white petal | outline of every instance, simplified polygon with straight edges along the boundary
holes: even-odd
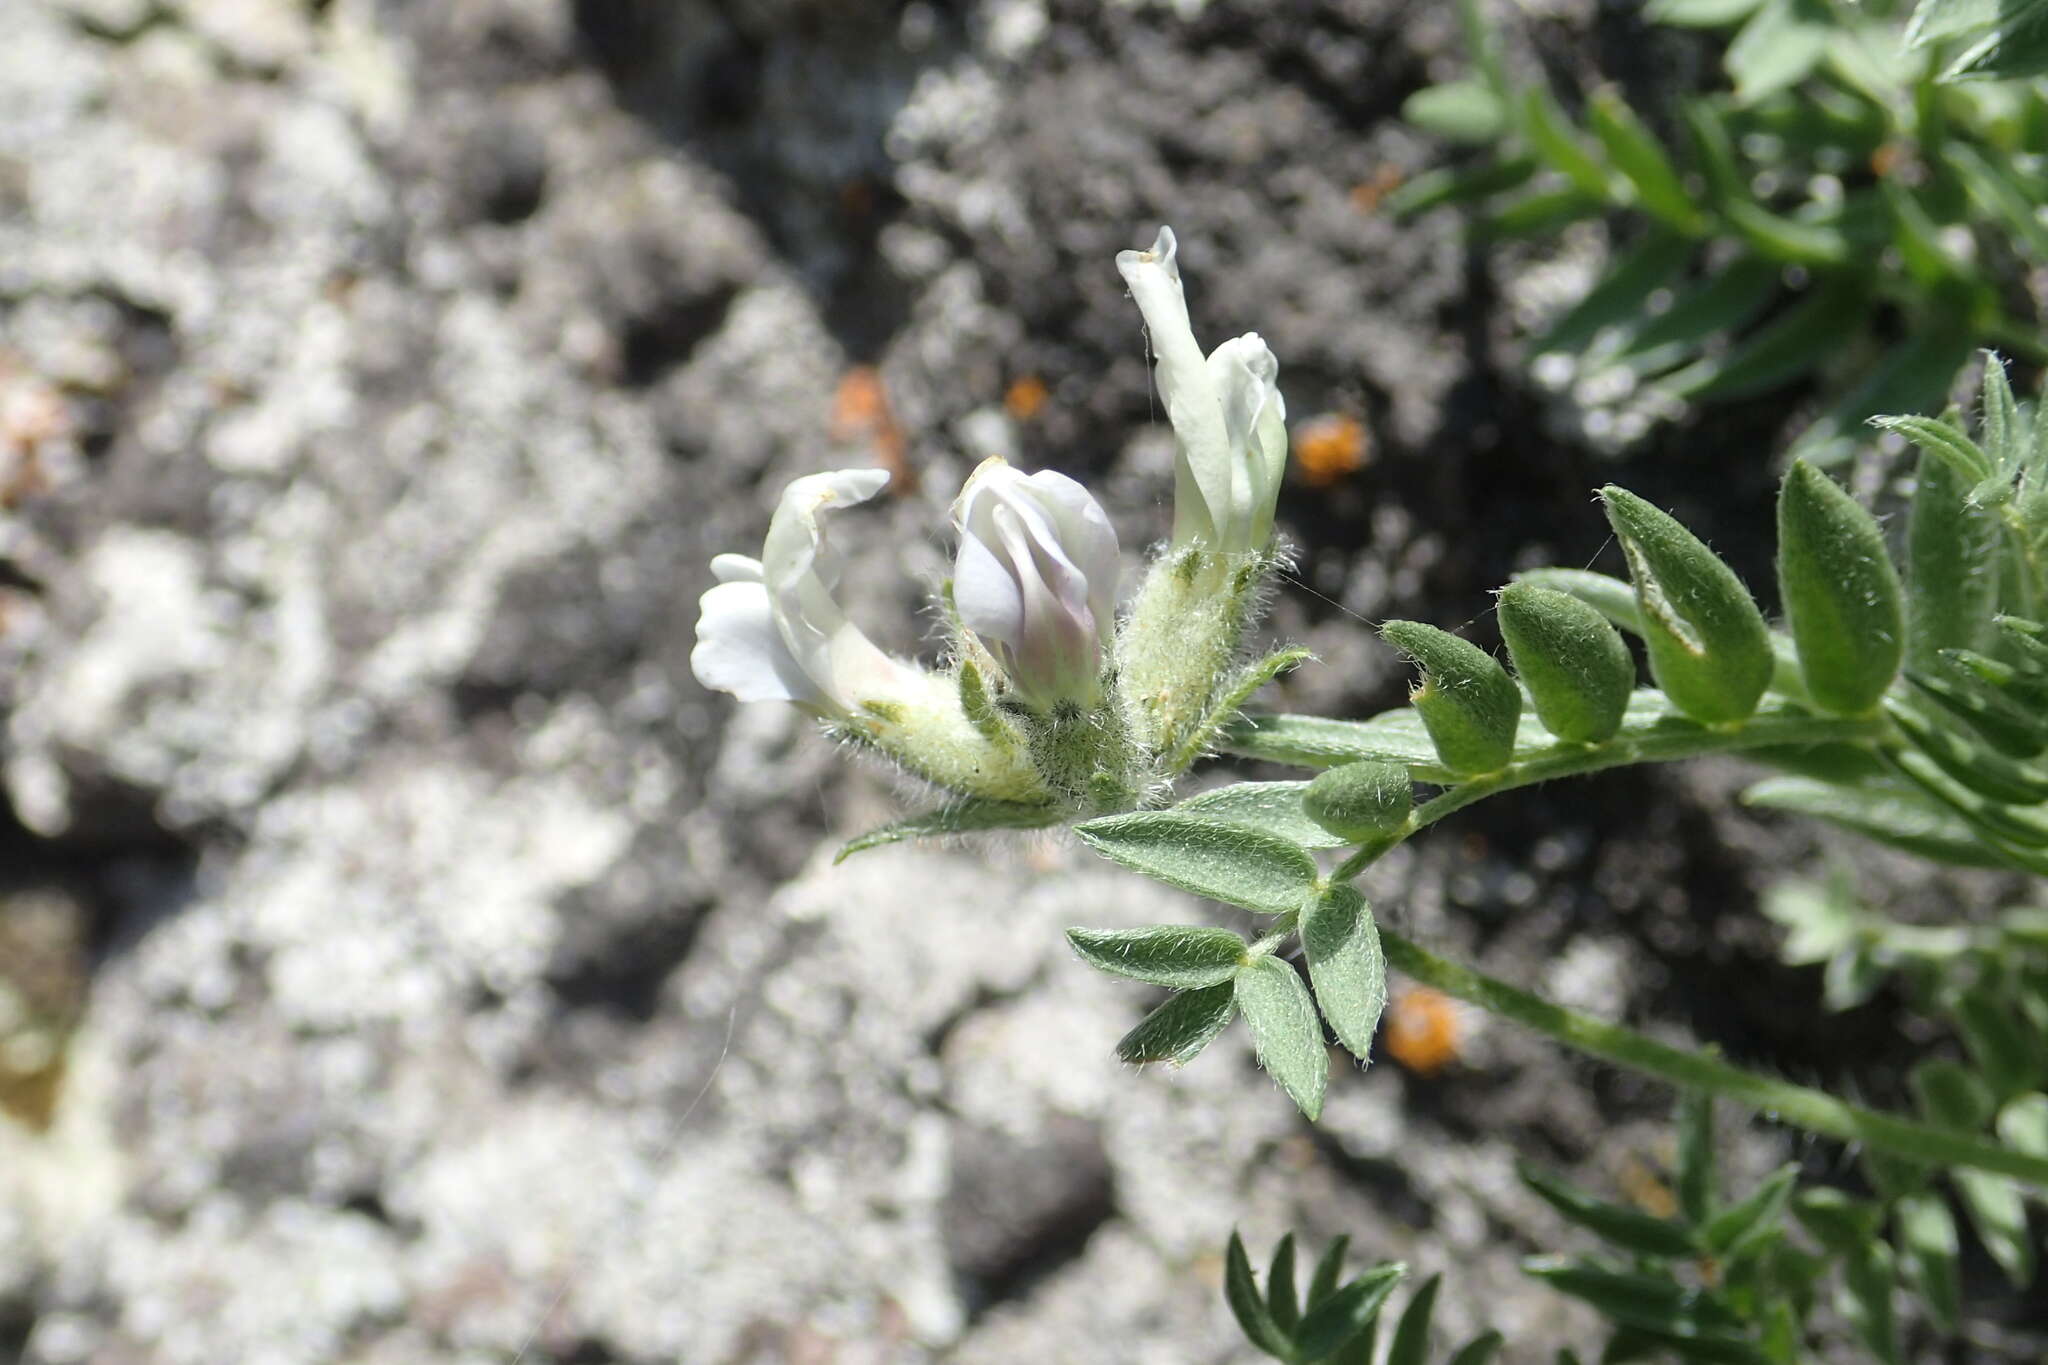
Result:
[[[714,556],[710,565],[712,572],[719,582],[763,582],[763,567],[759,560],[736,554],[725,553]]]
[[[1113,629],[1121,551],[1115,530],[1101,504],[1080,483],[1054,471],[1042,471],[1026,480],[1054,522],[1058,543],[1086,581],[1087,600],[1098,636],[1106,643]]]
[[[1177,244],[1170,229],[1162,227],[1152,249],[1120,252],[1116,263],[1143,315],[1156,361],[1156,381],[1181,450],[1176,472],[1176,541],[1182,540],[1184,529],[1194,534],[1212,526],[1231,498],[1231,463],[1220,403],[1200,347],[1194,338],[1176,260]]]
[[[1007,567],[980,535],[963,534],[955,564],[953,587],[954,604],[963,625],[978,636],[1008,642],[1020,639],[1023,629],[1023,606],[1019,586]]]
[[[1261,549],[1270,537],[1273,508],[1286,460],[1284,405],[1277,386],[1277,361],[1257,333],[1249,333],[1221,344],[1208,358],[1208,370],[1219,394],[1231,457],[1231,513],[1222,548],[1233,550]]]
[[[834,642],[843,630],[851,629],[833,594],[839,574],[839,562],[825,534],[824,514],[871,498],[887,483],[889,475],[883,470],[840,470],[799,478],[788,486],[771,521],[762,556],[762,574],[773,603],[776,624],[791,654],[826,693],[840,696],[833,679]]]
[[[729,692],[742,701],[791,701],[815,707],[824,706],[826,698],[785,645],[775,625],[768,591],[759,583],[728,581],[709,589],[701,596],[697,638],[690,660],[693,673],[705,687]]]
[[[764,578],[772,588],[792,583],[807,574],[816,576],[828,591],[836,586],[838,561],[826,544],[822,521],[824,513],[863,502],[878,494],[890,479],[887,471],[878,469],[829,471],[796,479],[786,487],[771,521],[762,556]]]

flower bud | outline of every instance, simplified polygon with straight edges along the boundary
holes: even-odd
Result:
[[[1411,701],[1423,721],[1444,767],[1460,776],[1488,774],[1509,764],[1522,703],[1519,690],[1495,658],[1470,643],[1424,623],[1395,620],[1381,626],[1382,637],[1415,659],[1421,670],[1421,685],[1411,693]]]
[[[1749,592],[1731,568],[1673,518],[1628,491],[1610,485],[1600,490],[1607,514],[1627,559],[1643,620],[1643,635],[1653,677],[1675,706],[1696,721],[1713,724],[1741,721],[1751,715],[1772,677],[1774,665],[1768,629]]]
[[[1626,642],[1598,610],[1565,593],[1520,581],[1501,589],[1498,600],[1498,621],[1519,678],[1529,692],[1539,719],[1557,738],[1574,743],[1598,743],[1611,737],[1619,728],[1636,679],[1636,667]]]
[[[1163,226],[1149,251],[1121,251],[1116,262],[1143,316],[1156,360],[1156,381],[1177,441],[1174,549],[1196,546],[1227,554],[1264,551],[1271,539],[1274,510],[1288,452],[1284,403],[1277,387],[1277,360],[1255,332],[1226,341],[1205,358],[1193,334],[1177,263],[1175,234]]]
[[[961,622],[1001,665],[1014,692],[1036,710],[1049,713],[1068,706],[1088,710],[1099,704],[1103,653],[1114,627],[1119,549],[1116,534],[1102,508],[1080,484],[1051,470],[1023,476],[997,456],[978,466],[953,506],[953,519],[961,538],[953,583],[953,600]]]
[[[1820,708],[1852,716],[1870,710],[1896,677],[1905,652],[1905,618],[1900,581],[1885,548],[1883,533],[1872,516],[1846,491],[1805,460],[1795,460],[1787,472],[1776,508],[1779,543],[1777,565],[1782,600],[1809,696]]]

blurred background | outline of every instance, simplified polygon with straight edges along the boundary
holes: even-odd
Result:
[[[1250,1359],[1216,1292],[1229,1229],[1262,1246],[1288,1227],[1450,1275],[1438,1316],[1448,1336],[1499,1326],[1519,1361],[1586,1339],[1590,1319],[1519,1275],[1515,1258],[1563,1236],[1511,1167],[1526,1154],[1656,1206],[1669,1095],[1417,997],[1397,1005],[1387,1060],[1336,1076],[1323,1125],[1307,1126],[1231,1037],[1181,1075],[1126,1072],[1110,1047],[1151,1001],[1070,961],[1058,929],[1221,916],[1046,837],[877,852],[831,868],[832,848],[915,798],[836,754],[793,711],[706,694],[686,666],[710,555],[755,548],[786,480],[833,466],[887,466],[892,496],[844,522],[851,610],[890,649],[931,652],[946,503],[982,456],[1069,472],[1099,491],[1132,555],[1168,529],[1172,447],[1113,256],[1173,224],[1200,337],[1260,330],[1279,358],[1295,448],[1280,519],[1300,558],[1269,627],[1321,656],[1283,689],[1287,705],[1353,716],[1399,702],[1406,680],[1363,622],[1415,616],[1493,643],[1487,591],[1536,563],[1619,568],[1589,489],[1615,476],[1680,516],[1763,588],[1776,445],[1798,418],[1801,388],[1646,421],[1530,378],[1528,336],[1583,295],[1610,249],[1598,219],[1551,239],[1479,243],[1454,207],[1398,219],[1383,201],[1452,153],[1398,118],[1405,98],[1468,67],[1450,7],[1416,0],[9,0],[0,4],[0,1110],[0,1362],[689,1362],[1220,1362]],[[1738,768],[1709,763],[1590,780],[1477,809],[1374,870],[1380,914],[1557,998],[1833,1084],[1892,1038],[1890,997],[1824,1014],[1810,973],[1779,966],[1755,900],[1777,872],[1813,862],[1815,834],[1737,809]],[[1718,81],[1714,43],[1605,0],[1530,0],[1499,15],[1506,60],[1580,86],[1684,90]],[[1781,1133],[1730,1130],[1731,1162],[1754,1172],[1801,1150]],[[1949,894],[1931,871],[1865,858],[1900,898]]]

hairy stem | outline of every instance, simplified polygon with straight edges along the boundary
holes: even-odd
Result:
[[[1739,1068],[1715,1056],[1667,1046],[1627,1028],[1558,1005],[1435,954],[1381,924],[1378,935],[1389,964],[1418,981],[1543,1034],[1585,1054],[1691,1089],[1729,1097],[1801,1129],[1855,1143],[1921,1164],[1972,1168],[2005,1175],[2048,1191],[2048,1159],[2018,1152],[1961,1132],[1883,1114],[1847,1103],[1823,1092]]]

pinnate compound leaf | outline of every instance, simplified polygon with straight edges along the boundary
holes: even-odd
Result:
[[[1090,965],[1106,973],[1179,989],[1198,989],[1230,981],[1244,959],[1245,943],[1235,932],[1207,926],[1161,925],[1128,930],[1068,929],[1065,934],[1072,948]]]
[[[1310,1120],[1320,1116],[1328,1075],[1328,1057],[1312,997],[1296,971],[1285,961],[1267,954],[1242,967],[1235,978],[1236,1001],[1249,1026],[1259,1062]]]
[[[1406,1265],[1398,1262],[1373,1267],[1334,1292],[1305,1317],[1295,1338],[1304,1360],[1320,1360],[1335,1354],[1373,1326],[1384,1304],[1406,1272]]]
[[[1115,1049],[1121,1061],[1136,1065],[1162,1061],[1184,1066],[1193,1059],[1228,1026],[1236,1011],[1234,984],[1228,983],[1177,993],[1151,1012],[1119,1041]]]
[[[1628,1207],[1604,1201],[1551,1174],[1526,1162],[1517,1162],[1517,1172],[1523,1183],[1568,1219],[1632,1254],[1663,1258],[1683,1258],[1693,1255],[1696,1249],[1690,1234],[1683,1226]]]
[[[1200,816],[1163,811],[1131,813],[1095,819],[1075,826],[1076,833],[1096,851],[1138,873],[1194,893],[1265,914],[1282,914],[1300,909],[1318,879],[1316,865],[1306,850],[1273,834]]]
[[[1039,829],[1061,822],[1064,813],[1058,806],[1020,803],[978,798],[967,798],[881,827],[848,841],[835,855],[835,864],[866,850],[908,840],[1001,829]]]
[[[1317,1004],[1323,1016],[1344,1046],[1362,1061],[1369,1062],[1371,1044],[1386,1003],[1385,961],[1373,916],[1363,896],[1351,886],[1341,885],[1328,888],[1309,906],[1302,920],[1301,937]]]
[[[1292,1343],[1275,1322],[1258,1289],[1251,1265],[1240,1237],[1233,1230],[1226,1252],[1225,1294],[1227,1302],[1248,1340],[1261,1351],[1282,1361],[1292,1361],[1295,1357]]]
[[[1174,813],[1193,815],[1261,830],[1308,849],[1342,847],[1349,841],[1316,822],[1307,812],[1303,802],[1310,783],[1300,781],[1241,782],[1196,795],[1171,808]]]

